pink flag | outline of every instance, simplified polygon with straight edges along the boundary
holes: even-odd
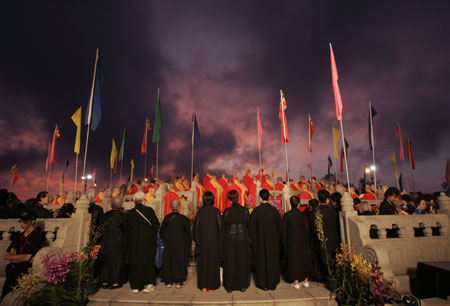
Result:
[[[288,128],[287,124],[285,111],[287,108],[287,104],[283,93],[281,89],[280,91],[280,103],[279,114],[279,118],[281,122],[281,132],[282,144],[289,143],[289,137]]]
[[[338,122],[343,120],[342,119],[342,113],[343,105],[338,83],[338,74],[334,55],[331,43],[330,44],[330,52],[331,62],[332,82],[333,90],[335,99],[336,113],[337,118]]]
[[[262,147],[262,128],[260,118],[259,108],[257,108],[257,120],[258,136],[258,149],[261,149]]]
[[[404,159],[403,143],[402,138],[402,134],[401,129],[399,123],[397,123],[396,135],[399,139],[400,143],[399,156],[400,161],[403,161]]]

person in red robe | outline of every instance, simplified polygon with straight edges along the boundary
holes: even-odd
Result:
[[[307,189],[309,192],[311,185],[306,181],[305,176],[301,175],[303,176],[300,176],[300,180],[299,185],[301,189],[303,185],[306,185],[307,187]]]
[[[204,187],[203,187],[201,182],[199,180],[198,182],[198,177],[196,182],[197,196],[197,202],[202,202],[202,199],[203,195],[206,191]]]
[[[176,192],[172,183],[170,183],[169,185],[168,183],[168,188],[169,192],[164,196],[164,204],[165,202],[164,209],[164,216],[165,216],[172,212],[171,206],[170,204],[172,200],[177,199],[179,200],[180,198]]]
[[[275,189],[275,185],[274,184],[270,179],[268,175],[266,175],[264,181],[262,183],[262,189],[273,190]]]
[[[209,180],[208,187],[205,187],[206,191],[209,191],[213,193],[216,200],[214,204],[214,207],[218,208],[221,212],[223,212],[225,208],[224,207],[223,197],[222,195],[224,191],[222,187],[218,182],[216,176],[211,176],[211,179]]]
[[[285,186],[283,182],[282,177],[278,177],[277,180],[277,182],[275,186],[275,190],[279,190],[282,191],[284,187]]]
[[[185,178],[182,182],[183,186],[185,190],[186,191],[190,191],[191,187],[188,179]]]
[[[212,177],[210,170],[207,170],[206,174],[203,179],[202,184],[205,189],[208,190],[210,181]]]
[[[295,183],[293,179],[288,180],[290,181],[290,185],[292,190],[295,191],[300,191],[301,189],[299,185],[298,183],[297,185],[296,181]]]
[[[157,187],[154,180],[150,180],[150,181],[146,186],[144,190],[144,193],[148,193],[151,188],[157,189]]]
[[[248,189],[248,196],[249,194],[251,204],[254,209],[256,205],[256,184],[257,180],[255,176],[252,176],[252,180],[253,181],[249,182]]]
[[[260,171],[257,176],[256,175],[257,180],[261,181],[261,183],[263,183],[265,179],[265,177],[264,170],[262,169],[260,169]]]
[[[128,195],[132,195],[136,193],[139,190],[137,185],[133,184],[132,184],[129,190],[127,190],[126,194]]]
[[[175,191],[185,191],[185,189],[180,178],[176,178],[174,182],[174,187]]]
[[[239,204],[242,205],[241,200],[241,188],[236,183],[236,179],[232,177],[230,180],[230,183],[224,191],[222,195],[223,197],[224,209],[225,209],[231,206],[231,204],[228,198],[227,197],[228,192],[232,190],[234,190],[238,192],[239,196]]]
[[[366,191],[363,196],[362,199],[365,200],[376,200],[376,195],[370,188],[370,186],[366,186]]]
[[[318,191],[322,189],[320,184],[317,182],[316,177],[313,176],[311,179],[311,184],[314,184],[316,188],[317,192]]]
[[[354,187],[352,187],[350,188],[351,196],[353,199],[359,199],[359,197],[357,193],[355,191]]]
[[[251,174],[251,170],[249,169],[248,169],[244,177],[243,178],[244,185],[248,188],[251,183],[252,183],[253,179]]]
[[[222,186],[223,190],[226,190],[228,185],[228,179],[226,178],[226,174],[224,173],[222,173],[222,177],[218,180],[218,183]]]
[[[300,199],[307,200],[314,199],[314,195],[308,190],[306,185],[303,185],[301,191],[302,191],[299,196]]]

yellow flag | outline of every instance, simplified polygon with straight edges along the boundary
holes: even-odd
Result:
[[[117,148],[113,137],[112,142],[112,148],[110,158],[110,165],[111,169],[114,169],[116,160],[117,158]]]
[[[81,121],[82,107],[80,106],[78,110],[73,114],[71,118],[74,123],[77,127],[75,143],[74,148],[74,152],[78,154],[80,153],[81,133]]]
[[[333,140],[334,150],[334,154],[337,160],[338,159],[340,158],[339,153],[338,146],[341,132],[340,130],[333,127],[332,128]]]
[[[134,165],[135,167],[134,162],[134,161],[132,158],[130,163],[131,165],[131,169],[130,182],[134,181],[133,180],[133,175]]]
[[[392,156],[392,160],[394,165],[394,169],[396,181],[398,181],[399,180],[398,175],[396,160],[395,152],[393,152]]]

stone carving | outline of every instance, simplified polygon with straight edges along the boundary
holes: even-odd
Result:
[[[367,245],[362,248],[362,254],[364,259],[370,264],[376,262],[378,262],[378,258],[375,250],[370,246],[367,246]]]

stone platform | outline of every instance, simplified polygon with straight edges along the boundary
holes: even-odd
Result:
[[[157,283],[155,291],[148,293],[141,292],[134,294],[130,292],[129,283],[125,284],[122,288],[113,290],[100,289],[96,294],[89,297],[89,306],[99,305],[155,305],[175,305],[179,306],[184,305],[220,305],[224,306],[233,305],[250,305],[267,306],[271,305],[294,306],[319,306],[337,305],[336,301],[330,295],[330,291],[314,282],[310,282],[310,287],[298,289],[290,288],[288,283],[281,281],[275,291],[264,291],[255,287],[253,277],[250,286],[246,292],[233,291],[233,293],[229,293],[222,287],[211,293],[205,293],[200,291],[197,287],[197,278],[195,272],[189,272],[187,280],[181,289],[176,289],[173,287],[169,289],[161,282]]]

